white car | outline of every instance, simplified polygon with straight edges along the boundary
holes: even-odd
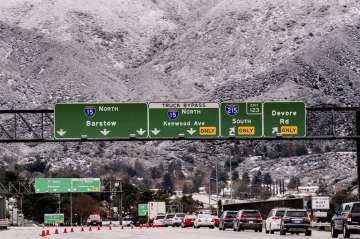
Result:
[[[214,218],[212,215],[208,214],[198,214],[194,222],[194,228],[207,227],[211,228],[211,229],[215,227],[215,223]]]
[[[132,225],[133,225],[133,220],[130,218],[124,218],[122,222],[122,226],[129,227]]]
[[[181,224],[185,216],[185,213],[176,213],[172,221],[172,226],[175,227],[179,227]]]
[[[154,220],[153,223],[154,226],[160,226],[160,227],[164,226],[164,223],[165,215],[157,215]]]
[[[275,208],[271,210],[268,215],[265,222],[265,232],[267,233],[274,234],[275,231],[280,231],[280,227],[282,218],[285,212],[288,208]]]

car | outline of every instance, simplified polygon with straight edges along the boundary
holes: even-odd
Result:
[[[215,215],[213,217],[214,222],[214,226],[217,227],[219,227],[220,221],[219,217]]]
[[[280,231],[280,228],[281,220],[286,210],[290,208],[273,208],[269,213],[265,221],[265,232],[267,233],[274,234],[275,231]]]
[[[194,226],[192,227],[197,228],[204,227],[208,227],[212,229],[215,227],[214,222],[213,216],[210,214],[198,214],[195,220],[194,221]]]
[[[172,226],[175,227],[179,227],[181,225],[182,221],[185,216],[185,213],[175,213],[175,215],[173,219],[172,220]]]
[[[160,227],[164,226],[164,223],[165,215],[158,215],[154,218],[153,223],[153,225],[156,226]]]
[[[253,230],[256,232],[262,232],[263,223],[263,219],[259,211],[257,210],[240,210],[237,214],[235,219],[233,223],[233,230],[235,231],[250,230],[248,229]]]
[[[122,226],[131,227],[129,226],[133,225],[133,219],[129,217],[124,217],[126,218],[123,218],[121,226],[122,224]]]
[[[289,209],[285,210],[284,214],[281,220],[280,229],[280,235],[286,235],[286,233],[298,234],[299,233],[305,233],[305,236],[311,236],[312,232],[310,226],[310,219],[306,210],[300,209]]]
[[[99,214],[93,214],[89,215],[89,216],[87,220],[87,226],[101,226],[102,228],[102,220]]]
[[[344,238],[350,238],[351,234],[360,234],[360,202],[353,202],[349,203],[346,203],[342,204],[340,208],[336,210],[335,215],[332,217],[331,222],[331,234],[332,238],[337,238],[338,234],[342,233]]]
[[[182,219],[181,226],[183,228],[188,227],[192,227],[194,226],[194,222],[196,218],[196,216],[192,215],[184,215],[186,216]]]
[[[169,227],[167,226],[172,226],[173,222],[173,217],[174,219],[175,214],[173,214],[169,213],[171,214],[166,214],[164,220],[164,226]]]
[[[219,230],[227,230],[225,229],[229,228],[233,229],[233,222],[237,215],[238,211],[224,211],[221,216],[220,219],[219,226]]]

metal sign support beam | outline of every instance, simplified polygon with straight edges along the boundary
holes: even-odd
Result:
[[[360,200],[360,138],[358,138],[357,140],[356,138],[356,143],[357,161],[357,173],[358,191],[358,196]],[[360,133],[360,110],[357,110],[356,113],[356,134],[359,135]]]

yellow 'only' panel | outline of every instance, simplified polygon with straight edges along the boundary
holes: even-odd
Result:
[[[281,126],[281,134],[284,135],[297,135],[298,133],[298,126]]]
[[[241,126],[239,127],[238,128],[238,134],[241,135],[255,135],[255,127],[251,126]]]
[[[203,136],[212,136],[216,135],[216,127],[200,127],[200,135]]]

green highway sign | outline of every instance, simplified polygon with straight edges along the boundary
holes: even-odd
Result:
[[[64,214],[44,214],[44,223],[45,225],[49,225],[64,224]]]
[[[38,193],[66,193],[71,192],[71,179],[69,178],[36,178],[35,181],[35,192]]]
[[[304,137],[306,134],[306,108],[304,102],[265,102],[263,105],[264,114],[263,112],[264,136],[268,137],[283,136],[293,136]]]
[[[72,180],[71,178],[72,184],[72,192],[100,192],[101,188],[101,183],[99,178],[73,178]]]
[[[263,134],[262,121],[263,106],[261,102],[250,102],[244,103],[229,102],[225,103],[221,103],[221,115],[220,113],[221,121],[221,137],[232,137],[236,138],[249,137],[262,137]]]
[[[138,204],[138,216],[140,217],[144,217],[148,215],[148,204]]]
[[[55,139],[95,139],[130,138],[136,137],[139,138],[145,138],[148,136],[147,127],[147,103],[111,103],[107,104],[91,103],[79,103],[77,104],[56,104],[55,108],[54,123],[54,135]]]
[[[36,178],[35,181],[35,193],[74,193],[95,192],[100,192],[101,188],[101,183],[99,178]]]
[[[219,128],[219,103],[149,103],[149,137],[154,138],[176,138],[180,137],[187,138],[215,138],[220,135]]]

